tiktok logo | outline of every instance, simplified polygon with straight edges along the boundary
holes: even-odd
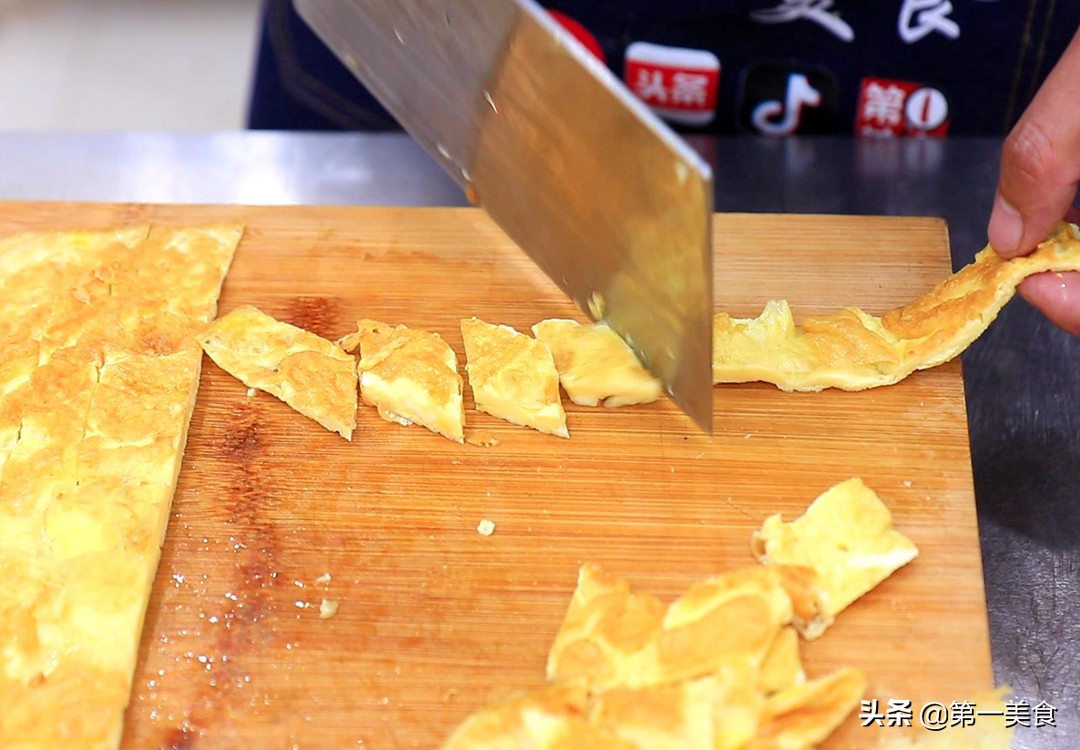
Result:
[[[762,102],[755,107],[752,114],[752,122],[758,130],[769,135],[788,135],[794,133],[799,127],[803,106],[816,107],[821,104],[821,93],[811,86],[804,74],[793,74],[789,77],[784,103],[775,100]]]
[[[740,122],[746,129],[772,136],[781,136],[799,133],[824,133],[834,130],[834,117],[836,106],[836,83],[827,72],[815,69],[800,69],[777,63],[762,63],[751,67],[744,78],[740,111]]]

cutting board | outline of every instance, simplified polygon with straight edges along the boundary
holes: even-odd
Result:
[[[668,401],[614,410],[566,405],[571,440],[554,438],[474,412],[467,393],[469,435],[498,441],[491,447],[454,444],[421,428],[390,425],[362,406],[353,443],[329,433],[264,393],[253,394],[206,359],[183,468],[147,618],[123,743],[124,748],[434,748],[471,710],[513,691],[542,685],[545,658],[584,561],[603,563],[641,589],[671,599],[697,580],[751,562],[749,535],[772,512],[796,517],[822,490],[852,476],[861,476],[893,510],[895,525],[917,542],[920,557],[842,614],[824,638],[803,648],[810,677],[848,664],[866,670],[871,698],[946,703],[968,699],[992,681],[960,363],[955,361],[887,388],[860,393],[787,394],[763,383],[716,387],[714,436],[705,436]],[[463,356],[458,318],[473,315],[524,330],[545,317],[581,315],[478,209],[278,208],[21,203],[0,205],[0,230],[104,226],[125,222],[195,223],[227,219],[248,225],[220,299],[221,313],[245,303],[327,337],[339,337],[361,316],[435,329]],[[717,307],[754,316],[769,298],[790,299],[797,316],[857,304],[876,314],[927,291],[950,271],[946,226],[936,218],[717,215],[715,225]],[[853,716],[827,747],[868,746],[874,734]],[[339,603],[335,617],[319,618],[323,599]],[[496,524],[490,537],[476,532],[483,518]]]

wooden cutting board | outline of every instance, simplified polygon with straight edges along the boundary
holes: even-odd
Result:
[[[715,388],[716,432],[707,438],[668,401],[611,411],[567,405],[570,441],[553,438],[476,413],[466,395],[471,434],[497,438],[495,447],[459,446],[419,428],[389,425],[363,406],[353,443],[329,433],[266,394],[247,396],[245,387],[205,359],[197,408],[146,625],[124,737],[124,748],[433,748],[472,710],[510,691],[542,684],[545,658],[584,560],[598,561],[628,578],[636,588],[670,598],[704,577],[751,562],[749,535],[769,513],[795,517],[821,490],[858,474],[892,507],[896,526],[918,543],[921,556],[843,614],[824,638],[803,648],[810,677],[846,664],[863,668],[870,679],[869,698],[951,703],[992,685],[992,678],[960,365],[956,361],[888,388],[860,393],[785,394],[763,383]],[[100,226],[146,220],[168,223],[242,220],[248,227],[221,297],[221,313],[245,303],[331,338],[347,333],[360,316],[436,329],[462,354],[458,318],[471,315],[524,329],[547,316],[582,316],[479,209],[275,208],[18,203],[0,205],[0,230]],[[755,315],[767,298],[789,298],[798,316],[855,304],[877,314],[924,292],[950,272],[946,225],[935,219],[723,214],[715,222],[717,305],[738,315]],[[827,747],[868,746],[873,735],[853,717]],[[319,619],[322,599],[340,603],[336,617]],[[489,538],[475,530],[482,518],[497,524]]]

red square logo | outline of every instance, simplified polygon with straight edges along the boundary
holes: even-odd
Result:
[[[664,46],[643,42],[634,42],[627,48],[624,73],[626,86],[658,115],[672,122],[700,126],[710,123],[715,116],[718,88],[721,68],[718,58],[710,51]]]
[[[939,137],[947,134],[949,123],[949,105],[944,95],[938,90],[918,83],[878,78],[867,77],[862,79],[856,112],[855,135],[885,137],[908,136],[924,136]]]

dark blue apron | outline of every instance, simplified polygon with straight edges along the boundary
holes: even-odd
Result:
[[[1080,3],[1062,0],[721,0],[562,0],[542,4],[605,62],[612,72],[678,131],[724,133],[855,133],[877,136],[1003,135],[1016,121],[1080,24]],[[251,128],[394,130],[398,125],[302,22],[288,0],[267,0],[249,118]]]

